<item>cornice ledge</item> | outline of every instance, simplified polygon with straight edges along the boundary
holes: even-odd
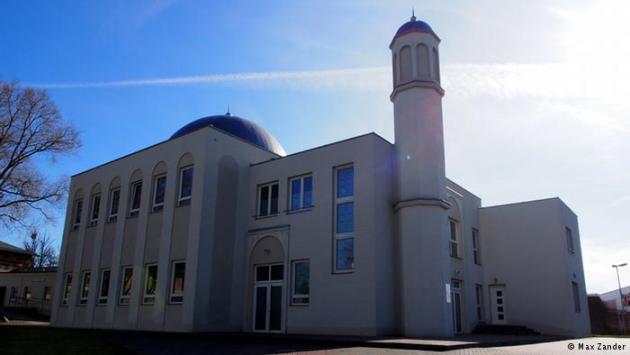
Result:
[[[451,204],[445,200],[441,199],[433,198],[415,198],[417,199],[412,199],[399,201],[394,204],[394,211],[397,212],[401,209],[404,208],[418,206],[434,207],[441,208],[447,210],[451,208]]]

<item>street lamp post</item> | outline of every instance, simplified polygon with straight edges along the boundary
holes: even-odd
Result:
[[[619,268],[622,267],[627,266],[627,263],[624,263],[620,264],[612,265],[612,267],[616,269],[617,276],[618,282],[618,288],[620,296],[621,313],[619,318],[620,328],[623,332],[625,334],[626,327],[625,326],[626,321],[624,315],[625,317],[625,308],[623,302],[623,296],[619,273]]]

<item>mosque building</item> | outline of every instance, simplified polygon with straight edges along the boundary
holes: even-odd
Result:
[[[439,49],[440,39],[428,24],[413,17],[399,28],[390,43],[393,79],[394,144],[374,132],[287,155],[279,142],[262,126],[232,114],[205,117],[185,125],[165,141],[72,176],[51,322],[54,326],[67,327],[190,332],[253,332],[371,336],[445,337],[472,332],[476,327],[524,326],[549,335],[582,336],[590,334],[590,329],[577,216],[558,198],[482,207],[481,199],[445,176],[445,167]]]

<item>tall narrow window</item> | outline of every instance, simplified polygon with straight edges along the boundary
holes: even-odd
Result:
[[[119,304],[124,305],[129,304],[131,295],[133,275],[133,267],[124,267],[122,270],[122,279],[120,293]]]
[[[49,303],[52,299],[52,294],[51,287],[47,286],[45,286],[44,289],[43,300],[47,303]]]
[[[258,191],[258,216],[262,217],[272,215],[276,215],[278,212],[278,204],[279,186],[277,182],[271,183],[259,186]]]
[[[68,304],[68,300],[70,296],[71,291],[72,279],[72,275],[73,274],[69,273],[65,275],[64,285],[62,303],[64,305]]]
[[[81,292],[79,302],[80,305],[84,305],[87,304],[89,295],[89,288],[90,284],[91,272],[89,271],[84,271],[83,274],[82,279]]]
[[[478,321],[483,321],[484,317],[483,312],[483,286],[480,284],[476,284],[475,290],[476,298],[476,305],[477,317]]]
[[[157,278],[158,267],[157,264],[151,264],[146,266],[145,275],[145,281],[143,303],[146,304],[153,304],[155,301]]]
[[[473,255],[474,263],[478,265],[481,265],[481,258],[479,236],[479,230],[478,230],[474,228],[472,230],[472,239]]]
[[[308,305],[310,298],[310,264],[308,260],[304,260],[302,261],[297,261],[293,262],[293,275],[292,294],[291,303],[295,305]]]
[[[335,207],[334,246],[335,250],[334,265],[334,271],[338,272],[351,271],[354,267],[354,171],[353,166],[345,166],[335,169]]]
[[[189,203],[192,195],[193,175],[193,167],[189,166],[181,169],[180,172],[180,181],[179,196],[178,200],[180,205],[187,204]]]
[[[90,225],[94,225],[97,223],[99,215],[100,209],[101,194],[96,194],[92,196],[91,202]]]
[[[433,65],[434,77],[438,83],[439,81],[440,83],[440,76],[439,57],[438,52],[436,48],[435,47],[432,49],[433,55]]]
[[[83,207],[83,203],[82,199],[80,199],[75,201],[74,215],[73,222],[73,229],[77,230],[81,222],[81,216]]]
[[[291,190],[290,193],[290,211],[295,211],[312,207],[312,195],[313,183],[312,176],[308,175],[291,179],[289,185]]]
[[[181,303],[183,302],[185,282],[185,272],[186,262],[174,262],[172,268],[171,282],[170,303]]]
[[[119,208],[120,194],[120,188],[115,188],[110,191],[110,202],[109,217],[109,221],[112,222],[116,220],[117,218]]]
[[[142,182],[141,181],[137,181],[132,183],[131,190],[131,203],[130,205],[131,207],[129,211],[130,216],[134,216],[138,215],[140,207],[141,201],[142,186]]]
[[[31,300],[32,296],[32,291],[30,286],[25,286],[23,296],[24,300],[28,301]]]
[[[400,51],[400,78],[401,84],[413,80],[412,73],[412,59],[411,48],[408,46],[404,46]]]
[[[565,231],[567,246],[568,251],[570,254],[574,254],[575,252],[574,247],[574,243],[571,229],[567,227],[565,227]]]
[[[457,224],[456,220],[450,219],[449,219],[450,234],[449,247],[450,256],[455,258],[459,258],[458,247]]]
[[[154,178],[153,211],[157,211],[162,209],[164,204],[165,196],[166,179],[166,175],[155,176]]]
[[[581,312],[581,304],[579,287],[578,283],[574,282],[572,282],[572,289],[574,305],[574,311],[577,313]]]
[[[101,273],[99,296],[98,300],[98,304],[107,304],[108,296],[109,292],[110,278],[110,274],[111,274],[110,270],[103,270]]]

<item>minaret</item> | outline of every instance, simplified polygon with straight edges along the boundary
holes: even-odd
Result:
[[[390,45],[393,67],[393,91],[390,98],[394,105],[395,139],[398,172],[397,179],[398,200],[395,207],[400,268],[400,300],[401,332],[406,336],[453,336],[453,331],[450,298],[450,260],[448,250],[448,204],[445,200],[446,188],[442,112],[441,102],[444,92],[440,84],[438,47],[440,40],[427,23],[418,20],[412,15],[411,20],[400,27]]]

